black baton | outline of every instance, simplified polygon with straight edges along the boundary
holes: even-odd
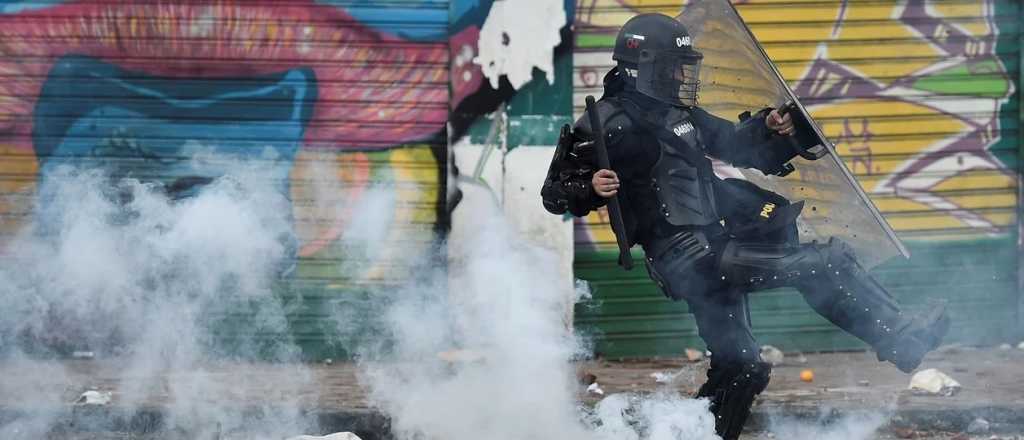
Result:
[[[633,269],[633,262],[623,220],[618,195],[610,198],[607,209],[611,226],[619,248],[619,265],[628,270]],[[599,169],[611,169],[610,163],[606,146],[603,126],[597,110],[594,97],[589,95],[586,98],[586,108],[594,138],[594,143]]]

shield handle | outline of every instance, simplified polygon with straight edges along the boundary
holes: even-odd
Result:
[[[826,147],[819,142],[808,120],[798,108],[795,102],[790,100],[779,109],[779,114],[784,115],[789,114],[793,120],[795,131],[794,136],[787,136],[790,145],[798,155],[808,160],[817,160],[828,155],[828,151]],[[804,147],[809,144],[811,147]]]

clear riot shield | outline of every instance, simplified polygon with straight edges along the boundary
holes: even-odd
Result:
[[[808,148],[791,162],[795,170],[784,177],[763,174],[755,170],[738,170],[751,182],[780,194],[795,202],[803,200],[806,204],[798,223],[802,241],[824,241],[833,236],[847,241],[855,250],[862,264],[869,268],[899,254],[909,258],[909,253],[836,153],[832,143],[827,140],[822,131],[786,84],[751,32],[728,0],[688,0],[677,19],[690,31],[695,49],[703,53],[699,106],[720,117],[733,121],[744,111],[754,112],[765,107],[779,108],[791,102],[790,112],[796,123],[800,144]]]

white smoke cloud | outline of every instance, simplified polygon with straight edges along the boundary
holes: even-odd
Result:
[[[394,434],[398,439],[491,440],[513,440],[549,438],[572,440],[634,439],[665,440],[716,439],[713,419],[704,400],[694,400],[667,393],[647,398],[623,395],[611,395],[591,411],[580,406],[572,359],[582,354],[580,342],[564,323],[564,296],[555,255],[516,236],[495,205],[474,205],[476,222],[459,233],[460,239],[447,245],[449,268],[438,263],[422,269],[415,282],[387,294],[388,306],[382,316],[383,342],[363,347],[362,377],[371,392],[371,402],[391,417]]]
[[[0,341],[5,363],[32,362],[28,377],[0,377],[1,392],[17,392],[26,382],[38,386],[31,394],[51,406],[71,403],[55,391],[70,385],[60,363],[46,359],[86,349],[116,366],[118,387],[114,404],[131,410],[156,400],[167,403],[167,427],[184,430],[195,438],[210,438],[218,431],[226,438],[271,438],[306,430],[310,423],[301,413],[298,399],[284,396],[270,404],[267,399],[246,399],[245,390],[234,389],[223,377],[224,362],[263,359],[284,362],[291,371],[281,389],[296,389],[312,381],[310,372],[298,361],[299,351],[288,335],[287,308],[273,288],[277,276],[290,267],[293,249],[289,201],[264,169],[256,163],[236,163],[229,175],[213,181],[195,197],[172,202],[159,187],[132,179],[112,179],[101,172],[63,169],[46,174],[40,186],[35,221],[12,240],[7,249],[10,263],[0,268]],[[41,438],[51,420],[20,419],[0,427],[3,438]]]
[[[832,421],[823,417],[816,420],[806,420],[790,417],[772,417],[769,422],[769,431],[773,433],[776,438],[792,440],[867,440],[873,438],[876,432],[891,418],[882,411],[870,412],[861,412],[848,413]]]

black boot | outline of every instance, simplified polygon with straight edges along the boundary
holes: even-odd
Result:
[[[709,408],[716,420],[716,433],[724,440],[735,440],[739,438],[755,398],[759,394],[764,390],[770,379],[771,365],[764,362],[751,362],[722,365],[721,363],[716,364],[713,353],[711,367],[708,371],[708,380],[697,393],[697,397],[709,398],[710,402]]]
[[[824,263],[824,274],[818,272],[797,282],[797,287],[814,310],[842,329],[864,341],[874,348],[880,361],[889,361],[901,370],[908,373],[916,369],[926,354],[938,346],[949,329],[950,322],[945,313],[944,303],[938,302],[932,304],[925,312],[915,316],[904,315],[900,307],[884,288],[857,263],[851,248],[840,240],[833,238],[827,245],[819,247]]]
[[[840,328],[869,344],[877,351],[879,360],[889,361],[905,372],[913,371],[920,363],[925,354],[938,346],[949,329],[949,323],[943,304],[933,305],[927,312],[915,317],[905,316],[900,307],[884,288],[859,265],[852,249],[841,240],[832,237],[827,244],[789,244],[730,242],[723,249],[720,265],[723,281],[747,286],[752,290],[768,289],[784,286],[796,286],[814,310]]]

